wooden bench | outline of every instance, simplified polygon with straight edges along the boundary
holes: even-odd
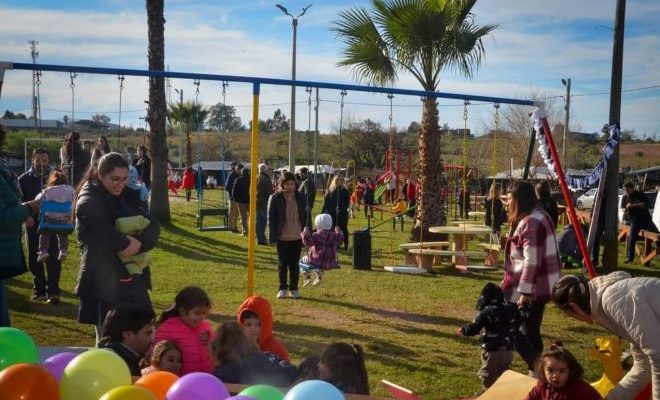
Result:
[[[404,243],[399,245],[399,247],[404,253],[405,259],[405,263],[409,265],[417,265],[417,260],[415,256],[408,251],[411,249],[427,248],[430,249],[444,249],[449,248],[450,242],[446,241],[436,241],[434,242],[431,241],[427,242],[420,242]]]
[[[641,230],[639,234],[639,238],[643,239],[644,243],[642,253],[639,255],[640,261],[643,265],[649,265],[653,259],[658,255],[658,248],[660,245],[660,233],[657,233],[644,230]]]
[[[486,254],[486,258],[484,262],[484,266],[497,269],[499,266],[498,260],[499,258],[499,254],[501,250],[501,244],[483,243],[479,243],[478,246],[484,249]]]
[[[618,234],[617,238],[619,242],[627,242],[627,238],[629,234],[630,230],[630,225],[620,224],[618,226]]]
[[[476,256],[484,254],[478,251],[455,251],[449,250],[427,249],[423,249],[416,248],[414,249],[408,249],[409,253],[416,256],[416,262],[419,268],[422,268],[427,270],[431,270],[436,256],[457,256],[466,258],[470,256]]]
[[[226,208],[219,208],[217,209],[200,209],[197,216],[198,230],[201,231],[211,231],[228,230],[228,218],[229,210]],[[216,216],[221,218],[223,225],[214,226],[210,226],[204,227],[203,221],[205,217],[209,217],[210,216]]]

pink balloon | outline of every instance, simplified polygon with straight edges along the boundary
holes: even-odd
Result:
[[[191,399],[202,400],[224,400],[231,396],[223,383],[216,376],[206,373],[196,372],[185,375],[177,380],[170,388],[166,395],[166,400],[187,400]]]
[[[78,356],[78,354],[70,352],[61,352],[50,357],[43,362],[43,366],[46,370],[50,372],[58,383],[60,382],[63,372],[65,368],[71,360]]]

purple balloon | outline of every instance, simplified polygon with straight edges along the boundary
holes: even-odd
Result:
[[[206,373],[196,372],[185,375],[177,380],[170,388],[166,395],[166,400],[187,400],[191,399],[200,400],[225,400],[231,396],[222,382],[216,376]]]
[[[65,368],[69,362],[79,355],[75,353],[69,352],[61,352],[50,357],[43,362],[43,367],[50,372],[58,383],[60,382],[63,373]]]

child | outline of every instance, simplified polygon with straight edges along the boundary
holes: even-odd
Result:
[[[457,334],[461,336],[472,336],[482,331],[480,341],[482,350],[481,355],[482,365],[478,372],[484,390],[490,387],[510,365],[513,359],[513,352],[520,321],[522,317],[515,304],[505,302],[503,293],[501,288],[493,283],[488,282],[483,288],[476,304],[476,308],[479,312],[472,323],[467,324],[458,329]]]
[[[191,167],[187,167],[184,171],[181,186],[185,191],[186,201],[190,201],[192,189],[195,187],[195,180],[194,173]]]
[[[157,343],[163,340],[172,340],[180,350],[182,357],[181,376],[193,372],[202,372],[211,373],[213,368],[210,346],[213,340],[213,332],[210,324],[206,319],[211,307],[211,302],[206,293],[201,288],[194,286],[188,286],[181,290],[175,297],[175,304],[161,314],[155,336],[155,342]]]
[[[320,379],[332,384],[345,393],[369,395],[369,391],[368,378],[364,358],[363,348],[359,345],[338,342],[327,345],[321,354],[318,366]]]
[[[181,372],[182,357],[181,352],[174,342],[168,340],[164,340],[157,343],[154,347],[149,357],[145,357],[141,366],[143,367],[141,372],[143,376],[156,371],[165,371],[170,372],[178,376]]]
[[[597,400],[602,398],[598,392],[589,384],[583,380],[583,370],[577,360],[569,351],[564,349],[561,342],[555,341],[546,352],[542,354],[538,372],[539,380],[536,386],[527,395],[526,400],[543,400],[547,399],[560,400]]]
[[[392,207],[392,213],[396,215],[397,215],[401,214],[407,210],[407,204],[404,200],[403,198],[399,198]]]
[[[70,213],[46,212],[45,216],[45,220],[49,222],[61,224],[73,224],[73,202],[75,201],[76,193],[74,188],[68,184],[67,176],[62,172],[55,170],[50,175],[45,188],[41,193],[36,196],[35,200],[39,199],[61,203],[68,203],[72,205]],[[69,233],[64,233],[60,232],[56,233],[46,231],[39,233],[39,244],[37,256],[37,262],[44,262],[49,256],[48,250],[52,236],[56,236],[58,240],[59,252],[58,260],[62,261],[66,258],[69,241]]]
[[[218,328],[213,346],[214,354],[218,364],[213,373],[224,383],[244,384],[248,385],[257,384],[266,384],[283,387],[289,386],[297,377],[297,369],[287,361],[282,359],[277,354],[261,352],[254,341],[248,338],[240,324],[235,321],[226,321]]]
[[[120,233],[133,236],[139,236],[144,230],[148,228],[151,223],[149,219],[141,215],[136,215],[134,216],[122,217],[115,219],[115,226]],[[120,254],[123,252],[118,252],[119,257],[126,267],[130,275],[141,274],[143,273],[145,268],[149,266],[151,262],[147,252],[142,251],[132,256],[124,256]]]
[[[289,361],[289,356],[286,348],[272,335],[273,321],[273,317],[270,303],[263,297],[256,295],[247,298],[240,306],[237,315],[237,320],[243,327],[247,337],[257,344],[259,349],[264,352],[274,353],[284,360]]]
[[[303,279],[303,286],[307,286],[311,280],[311,275],[310,271],[315,271],[316,275],[313,285],[320,285],[325,270],[340,268],[337,261],[337,250],[342,244],[344,240],[344,236],[338,225],[332,231],[332,217],[328,214],[318,214],[315,219],[316,232],[311,233],[309,227],[305,227],[301,235],[303,245],[309,247],[309,253],[302,258],[302,263],[310,268],[301,268]]]

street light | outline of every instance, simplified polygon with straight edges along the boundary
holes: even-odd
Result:
[[[295,92],[296,88],[294,84],[292,84],[291,89],[290,133],[289,142],[289,171],[295,172]],[[301,13],[294,17],[293,15],[288,12],[287,8],[280,4],[276,4],[277,8],[292,19],[293,36],[292,51],[292,81],[295,81],[296,77],[296,47],[297,31],[298,19],[306,13],[306,11],[313,5],[310,4],[302,9]]]
[[[562,152],[561,161],[564,166],[565,171],[567,169],[565,156],[567,133],[569,128],[570,102],[571,79],[569,78],[567,79],[561,79],[562,84],[566,87],[567,93],[566,91],[565,104],[565,120],[563,136],[562,145]]]

